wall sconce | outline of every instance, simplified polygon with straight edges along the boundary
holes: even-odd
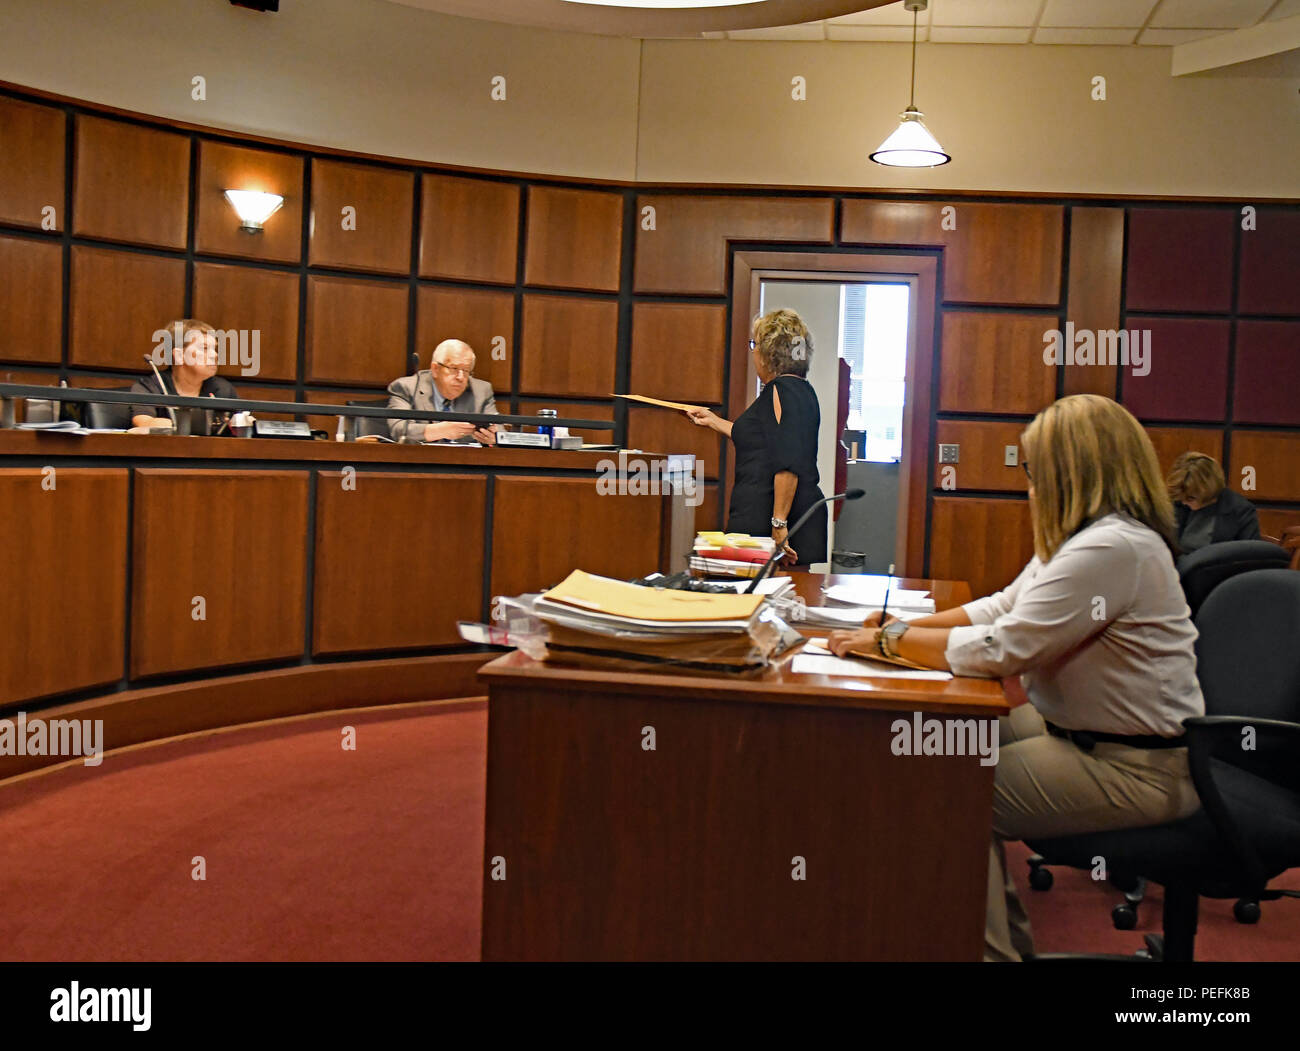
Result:
[[[284,199],[281,195],[257,191],[226,189],[223,194],[241,219],[240,229],[251,234],[260,233],[266,220],[282,206]]]

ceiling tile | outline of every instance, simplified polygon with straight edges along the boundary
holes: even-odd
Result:
[[[757,29],[728,31],[729,38],[735,40],[775,40],[798,41],[820,41],[825,39],[824,27],[820,21],[798,25]]]
[[[1140,34],[1137,43],[1143,45],[1174,46],[1194,40],[1223,34],[1224,30],[1216,29],[1147,29]]]
[[[931,6],[932,10],[931,25],[936,26],[966,26],[1025,27],[1034,25],[1041,5],[1041,0],[932,0]]]
[[[1151,27],[1164,28],[1239,28],[1255,24],[1272,6],[1274,0],[1163,0],[1150,22]]]
[[[1038,44],[1105,45],[1123,45],[1133,43],[1138,30],[1132,28],[1110,29],[1067,28],[1039,28],[1034,32],[1033,43]]]
[[[1158,0],[1048,0],[1039,22],[1039,26],[1062,27],[1142,27]]]
[[[851,25],[889,25],[910,27],[913,23],[913,14],[905,9],[901,1],[881,7],[837,17],[827,20],[830,24]],[[930,10],[918,12],[917,24],[921,26],[929,25],[930,19]]]
[[[829,23],[825,26],[827,39],[845,41],[881,41],[910,43],[912,38],[912,26],[888,26],[845,25]],[[923,26],[918,28],[917,40],[923,42],[928,39],[929,28]]]
[[[1028,27],[1023,28],[973,27],[945,27],[935,26],[930,29],[930,41],[937,43],[998,43],[1025,44],[1029,43],[1032,30]]]

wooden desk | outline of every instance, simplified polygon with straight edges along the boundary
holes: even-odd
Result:
[[[513,651],[479,670],[489,685],[489,738],[482,951],[484,960],[976,960],[981,954],[994,768],[971,756],[898,756],[891,753],[892,725],[900,716],[992,718],[1009,711],[999,681],[954,678],[947,682],[793,674],[788,657],[755,680],[577,669],[539,663]],[[969,588],[956,582],[905,580],[902,586],[932,590],[940,610],[969,600]],[[797,586],[811,604],[818,604],[823,577],[801,573]],[[791,878],[801,857],[806,878]]]

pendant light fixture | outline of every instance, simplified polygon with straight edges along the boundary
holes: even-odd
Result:
[[[918,11],[927,10],[928,0],[904,0],[904,8],[913,12],[912,65],[911,90],[908,108],[900,115],[900,125],[870,156],[871,161],[888,166],[911,167],[934,167],[948,163],[951,159],[922,121],[923,114],[914,105],[917,28]]]

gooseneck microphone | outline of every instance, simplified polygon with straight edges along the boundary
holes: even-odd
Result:
[[[167,394],[166,384],[156,364],[153,359],[152,355],[146,353],[143,356],[150,365],[159,384],[161,394]],[[173,425],[173,431],[178,432],[177,416],[175,408],[170,406],[164,406],[170,418]]]
[[[857,500],[866,494],[862,488],[853,488],[839,494],[823,498],[812,505],[805,512],[787,532],[787,540],[792,538],[814,512],[822,505],[839,500]],[[778,546],[748,587],[743,593],[748,594],[753,592],[761,581],[771,574],[777,560],[782,555],[782,548]]]

